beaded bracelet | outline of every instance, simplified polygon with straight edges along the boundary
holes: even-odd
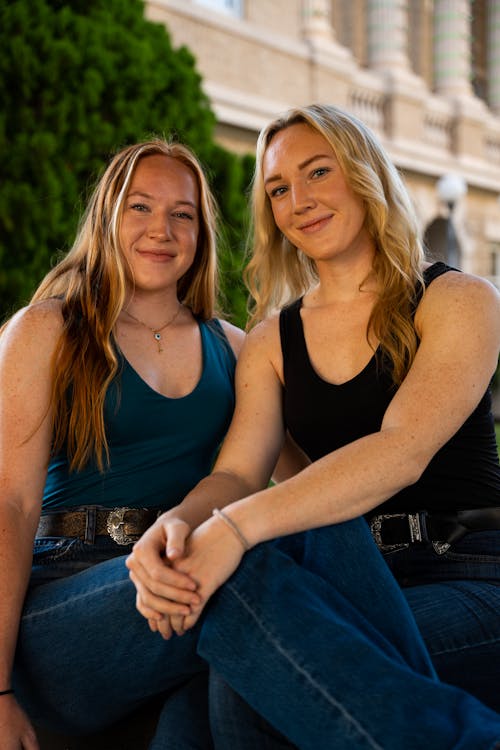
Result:
[[[213,508],[212,514],[224,522],[238,538],[241,543],[246,551],[250,550],[251,546],[235,522],[224,513],[224,512],[217,508]]]
[[[13,694],[14,692],[13,688],[1,691],[0,692],[0,696],[9,694]]]

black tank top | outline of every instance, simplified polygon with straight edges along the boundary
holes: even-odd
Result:
[[[393,384],[388,364],[383,362],[377,351],[364,369],[348,382],[336,385],[324,381],[314,370],[308,355],[300,312],[302,302],[301,298],[282,310],[280,316],[280,331],[284,370],[284,413],[285,425],[296,442],[313,461],[365,435],[379,431],[384,414],[397,389]],[[376,511],[391,512],[414,512],[420,510],[439,510],[464,509],[500,505],[500,471],[491,406],[491,393],[488,389],[476,409],[458,431],[436,454],[418,481],[395,495],[380,506]],[[437,277],[451,269],[439,261],[424,271],[424,282],[426,287]],[[443,381],[443,399],[446,399],[447,384]],[[418,289],[416,305],[421,297],[423,289]]]

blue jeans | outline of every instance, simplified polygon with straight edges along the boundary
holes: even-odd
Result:
[[[21,619],[13,676],[17,696],[35,724],[56,731],[75,735],[96,732],[110,725],[155,696],[163,694],[165,698],[151,750],[208,750],[212,747],[208,722],[207,685],[199,676],[206,672],[207,665],[196,653],[199,627],[183,636],[166,641],[150,631],[146,621],[135,609],[135,590],[124,563],[126,547],[118,547],[107,538],[98,538],[95,545],[87,545],[78,540],[63,537],[36,541],[32,576]]]
[[[115,721],[154,695],[167,695],[153,746],[154,750],[182,750],[210,747],[203,694],[190,689],[208,659],[213,667],[252,707],[277,729],[266,729],[272,747],[327,748],[381,748],[385,750],[491,750],[500,737],[500,717],[465,693],[439,683],[409,607],[361,519],[258,546],[246,555],[238,571],[213,599],[202,624],[180,638],[163,641],[135,611],[135,591],[121,557],[105,559],[116,553],[105,539],[92,548],[70,539],[39,543],[21,624],[14,675],[17,694],[35,722],[65,731],[92,732]],[[267,748],[252,738],[253,723],[242,733],[243,715],[229,711],[231,693],[212,687],[212,726],[218,750]]]
[[[216,595],[200,634],[199,653],[208,660],[213,670],[211,690],[211,724],[216,750],[248,750],[289,747],[311,750],[325,749],[346,750],[489,750],[500,747],[500,716],[464,691],[439,681],[408,603],[374,543],[364,520],[358,520],[312,531],[258,547],[247,554],[237,572]],[[426,607],[419,608],[422,623]]]
[[[469,534],[440,557],[431,549],[416,547],[387,555],[385,559],[400,585],[417,623],[440,679],[465,689],[493,709],[500,713],[500,530]]]

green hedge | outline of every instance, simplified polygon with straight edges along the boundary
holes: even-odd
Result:
[[[246,217],[245,192],[250,179],[251,160],[229,153],[214,143],[215,117],[203,90],[192,53],[186,48],[174,49],[165,26],[144,19],[144,4],[139,0],[72,0],[71,4],[54,0],[16,0],[2,5],[0,12],[0,154],[2,170],[0,193],[0,315],[5,315],[27,300],[60,251],[66,250],[71,244],[78,219],[94,181],[111,154],[125,144],[154,135],[174,135],[194,148],[213,177],[213,184],[222,209],[228,248],[223,249],[221,264],[225,274],[226,295],[237,322],[245,323],[245,294],[240,280]]]

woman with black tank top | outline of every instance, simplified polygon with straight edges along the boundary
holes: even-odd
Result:
[[[215,513],[186,539],[161,518],[136,546],[128,564],[138,591],[138,608],[160,632],[182,634],[194,625],[212,593],[221,586],[205,615],[198,649],[212,666],[212,729],[216,748],[383,748],[387,750],[490,750],[500,746],[500,534],[500,474],[488,386],[498,360],[500,341],[500,297],[492,284],[438,263],[426,264],[410,200],[396,170],[371,132],[359,120],[332,106],[313,105],[292,110],[265,127],[259,138],[253,191],[254,247],[247,278],[256,303],[253,324],[237,368],[236,414],[211,475],[190,492],[179,508],[203,507]],[[159,555],[167,542],[180,552],[174,567],[196,579],[202,601],[188,617],[168,616],[168,602],[177,595]],[[287,432],[303,453],[304,467],[292,479],[268,488],[269,475]]]

